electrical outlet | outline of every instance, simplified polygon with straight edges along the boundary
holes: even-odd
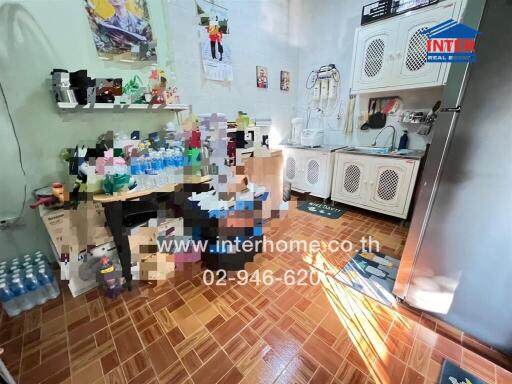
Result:
[[[0,219],[0,230],[6,230],[4,229],[12,228],[24,225],[24,221],[23,218],[19,218],[13,217],[15,218],[4,218]]]

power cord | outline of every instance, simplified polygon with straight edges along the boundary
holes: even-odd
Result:
[[[23,174],[24,180],[24,193],[22,205],[19,213],[15,220],[5,225],[5,227],[14,225],[20,220],[25,209],[27,197],[27,189],[26,172],[24,168],[22,157],[20,142],[15,127],[13,119],[4,90],[2,83],[0,81],[0,91],[2,95],[6,108],[7,113],[17,145],[18,151],[18,156],[21,169]]]

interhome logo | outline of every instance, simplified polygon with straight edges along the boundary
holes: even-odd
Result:
[[[427,62],[460,62],[471,63],[475,61],[475,40],[479,32],[463,24],[459,23],[452,19],[432,27],[421,33],[428,37],[427,44]]]

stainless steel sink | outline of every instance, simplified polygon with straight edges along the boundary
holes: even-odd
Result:
[[[352,151],[365,153],[378,154],[387,154],[391,151],[389,147],[373,147],[359,146],[355,146],[353,147],[349,147],[345,149],[348,151]]]

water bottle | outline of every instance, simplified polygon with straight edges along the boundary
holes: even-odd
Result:
[[[14,273],[14,272],[19,270],[21,266],[20,263],[19,258],[18,260],[17,258],[12,260],[7,264],[9,265],[8,269],[10,273]]]
[[[156,177],[155,178],[155,185],[158,186],[162,185],[162,161],[161,156],[159,152],[152,152],[151,156],[152,160],[152,168],[155,173]]]
[[[16,303],[22,311],[30,310],[34,307],[34,303],[29,300],[28,293],[27,289],[22,282],[19,274],[14,274],[11,278],[10,287],[9,287],[12,292],[15,296]]]
[[[184,153],[183,149],[179,146],[176,146],[174,150],[174,154],[175,174],[176,182],[183,182],[183,177],[184,159],[183,155]]]
[[[164,164],[166,172],[166,182],[170,184],[174,183],[173,171],[174,167],[173,160],[173,154],[171,149],[169,148],[168,147],[165,151],[164,156]]]
[[[0,280],[0,301],[4,310],[8,315],[8,316],[12,317],[16,316],[22,312],[22,309],[20,308],[16,299],[16,295],[10,290],[7,284],[6,280]]]
[[[48,299],[46,292],[42,288],[37,279],[32,268],[27,269],[25,273],[24,284],[28,292],[27,295],[30,301],[36,305],[40,305],[45,303]]]
[[[152,162],[151,155],[149,154],[145,154],[144,159],[145,166],[146,184],[147,188],[152,188],[156,187],[155,180],[154,175],[155,177],[155,173],[152,167]]]
[[[59,296],[60,292],[58,282],[55,278],[53,274],[49,269],[42,265],[38,270],[38,275],[37,273],[38,280],[40,284],[45,292],[48,298],[53,299]]]
[[[50,263],[49,261],[44,254],[40,253],[36,253],[36,254],[33,260],[33,265],[36,265],[41,263],[43,264],[50,265]]]
[[[145,188],[143,184],[144,183],[144,179],[143,174],[141,167],[141,162],[139,158],[137,157],[132,157],[131,159],[130,168],[131,174],[132,176],[135,180],[139,189],[139,190],[143,190]]]

